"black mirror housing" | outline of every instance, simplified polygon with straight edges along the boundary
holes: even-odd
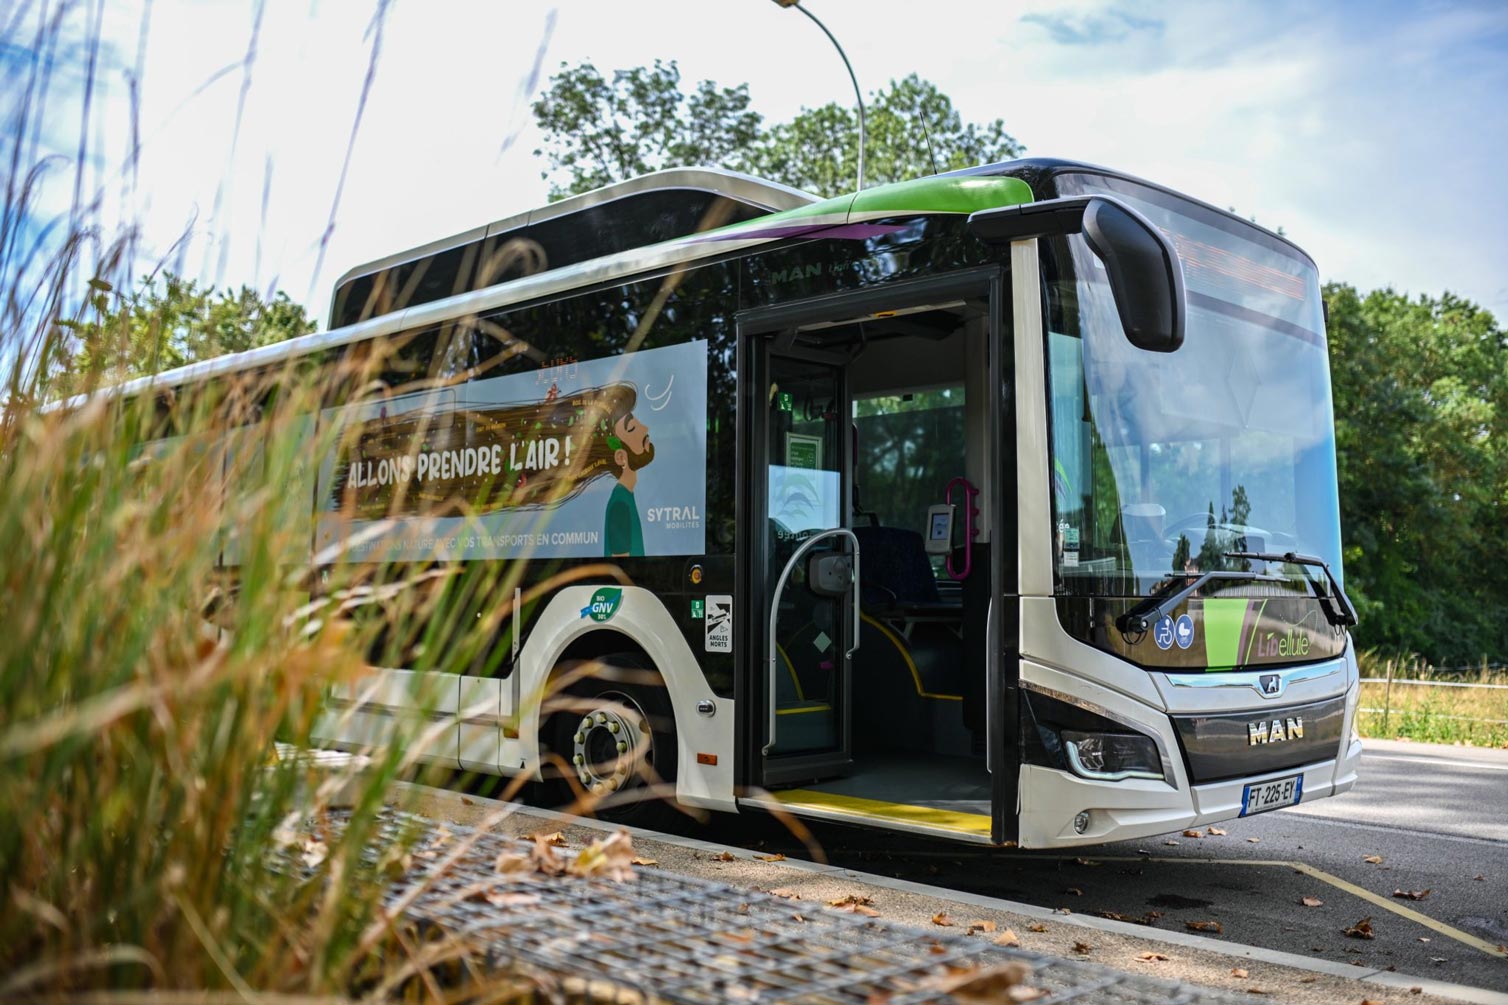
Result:
[[[969,217],[970,230],[985,243],[1007,244],[1015,240],[1082,232],[1090,248],[1104,264],[1124,332],[1131,343],[1141,349],[1160,352],[1174,352],[1184,343],[1186,304],[1182,265],[1172,242],[1142,214],[1115,198],[1095,195],[1065,198],[978,212]]]

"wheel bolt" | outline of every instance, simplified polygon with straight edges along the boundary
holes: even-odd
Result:
[[[577,753],[573,758],[573,763],[578,766],[583,766],[585,762],[584,755]]]
[[[627,742],[622,741],[617,742],[617,750],[620,754],[626,752],[628,748]]]
[[[608,723],[607,726],[610,733],[617,734],[620,730],[620,723],[615,720]]]
[[[577,732],[573,738],[574,742],[578,744],[584,743],[585,736],[584,732]]]

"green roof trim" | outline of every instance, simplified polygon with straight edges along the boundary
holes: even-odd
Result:
[[[931,176],[862,191],[854,196],[850,212],[851,217],[860,215],[869,216],[879,213],[902,215],[935,213],[968,214],[981,210],[1034,202],[1034,196],[1029,185],[1021,179],[1012,177],[953,176],[947,177]]]
[[[711,236],[731,240],[748,231],[762,231],[783,225],[798,225],[807,220],[835,217],[834,225],[842,225],[837,221],[854,221],[882,216],[908,216],[934,214],[969,214],[981,210],[1034,202],[1035,197],[1029,185],[1021,179],[1012,177],[930,176],[868,189],[856,194],[848,194],[727,226],[678,240],[704,240]]]

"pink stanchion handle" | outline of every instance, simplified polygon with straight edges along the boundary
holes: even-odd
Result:
[[[947,485],[945,491],[945,501],[949,506],[953,505],[953,493],[955,486],[960,486],[963,492],[964,538],[965,545],[962,571],[958,571],[954,569],[951,552],[945,559],[945,570],[952,581],[962,581],[970,575],[972,570],[972,542],[977,533],[973,518],[974,513],[973,500],[980,492],[968,479],[960,476],[952,479]]]

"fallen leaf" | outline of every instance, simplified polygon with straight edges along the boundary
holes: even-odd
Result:
[[[1418,941],[1422,943],[1428,943],[1433,940],[1429,937],[1420,936],[1422,937],[1418,937]]]
[[[1184,837],[1193,838],[1203,838],[1204,836],[1202,831],[1195,829],[1187,829],[1182,832]]]
[[[767,862],[778,862],[786,860],[786,855],[779,853],[765,855],[763,854],[757,854],[753,857],[758,861]]]
[[[850,913],[860,914],[867,917],[878,917],[881,913],[872,907],[872,899],[866,896],[858,895],[849,895],[829,902],[830,907]]]
[[[1181,842],[1171,839],[1162,841],[1163,845],[1168,846],[1177,846]]]
[[[1265,995],[1269,995],[1273,993],[1271,990],[1255,987],[1249,987],[1245,990],[1248,994]]]
[[[966,923],[966,934],[972,935],[976,932],[982,932],[987,934],[994,933],[997,927],[995,922],[988,920],[980,919],[970,921]]]
[[[547,833],[538,833],[529,835],[529,837],[537,842],[542,842],[554,847],[565,847],[568,843],[563,833],[559,831]]]
[[[1025,986],[1024,982],[1031,972],[1030,966],[1017,960],[983,969],[970,969],[959,973],[946,975],[937,985],[938,990],[967,1005],[1024,1002],[1041,996],[1041,992]]]
[[[540,903],[542,898],[536,894],[499,890],[495,889],[487,892],[484,899],[489,904],[493,906],[505,907],[526,906]]]
[[[1068,915],[1072,913],[1071,909],[1064,907],[1060,907],[1055,909],[1055,913],[1059,914]]]
[[[1478,874],[1472,878],[1476,881],[1485,881],[1485,874]]]
[[[465,796],[461,796],[460,801],[465,805],[474,805],[474,801],[470,798]]]
[[[1422,986],[1414,986],[1409,988],[1409,994],[1422,994],[1423,990]]]
[[[1082,941],[1076,941],[1071,949],[1074,954],[1085,955],[1093,951],[1094,946]]]
[[[1249,837],[1246,839],[1248,843],[1260,843],[1261,839],[1258,837]]]
[[[530,859],[536,871],[547,876],[556,876],[564,874],[566,870],[566,865],[555,852],[554,848],[546,835],[534,835],[530,854]]]
[[[934,955],[946,955],[949,949],[935,940],[928,940],[928,952]]]
[[[576,857],[567,865],[567,872],[574,876],[592,878],[605,878],[619,883],[633,879],[631,836],[626,830],[619,830],[603,839],[595,839],[578,853]]]
[[[306,867],[312,869],[317,868],[327,857],[328,849],[325,843],[313,838],[306,838],[302,844],[303,850],[300,857]]]
[[[1345,935],[1352,938],[1370,940],[1374,938],[1374,933],[1371,921],[1371,916],[1362,919],[1352,926],[1348,927],[1343,930]]]
[[[942,927],[951,927],[955,923],[950,919],[946,913],[940,912],[933,916],[931,920],[932,924]]]
[[[1027,926],[1029,931],[1036,933],[1044,933],[1048,931],[1048,926],[1040,923],[1032,923]]]
[[[636,857],[632,859],[632,865],[647,867],[659,865],[656,859]]]
[[[791,916],[792,920],[803,924],[806,920],[803,915],[799,913],[793,913]]]
[[[1385,1005],[1384,1001],[1367,998],[1361,1001],[1360,1005]]]
[[[1020,940],[1017,934],[1012,930],[1008,928],[1002,932],[993,940],[994,944],[1007,947],[1020,947]]]
[[[1363,861],[1369,864],[1382,864],[1384,860],[1382,856],[1373,854],[1375,855],[1369,855],[1364,857]]]
[[[1299,979],[1299,983],[1305,983],[1305,984],[1317,982],[1318,978],[1319,977],[1311,975]]]
[[[1407,891],[1399,889],[1395,889],[1392,897],[1414,901],[1420,901],[1426,899],[1433,890],[1430,889]]]
[[[797,900],[801,899],[798,893],[788,888],[774,888],[768,891],[771,895],[787,899]]]
[[[505,875],[534,872],[534,865],[529,855],[516,852],[505,851],[499,854],[495,862],[495,872]]]
[[[1185,926],[1191,930],[1205,932],[1213,932],[1217,934],[1223,934],[1223,926],[1220,922],[1212,920],[1205,920],[1201,921],[1187,921]]]
[[[714,857],[713,861],[726,862],[736,861],[736,857],[730,852],[725,850],[718,855]]]
[[[1299,901],[1303,906],[1313,908],[1323,906],[1323,901],[1317,897],[1307,896],[1302,896]]]
[[[1234,977],[1238,979],[1244,979],[1248,978],[1249,974],[1248,970],[1244,968],[1233,968],[1230,973]]]
[[[1171,958],[1161,953],[1148,951],[1139,954],[1138,959],[1144,961],[1152,962],[1167,961]]]
[[[1207,829],[1207,833],[1211,836],[1225,836],[1228,832],[1220,827],[1211,826]]]
[[[1075,887],[1068,887],[1063,891],[1067,894],[1077,896],[1083,896],[1083,892],[1082,889]]]

